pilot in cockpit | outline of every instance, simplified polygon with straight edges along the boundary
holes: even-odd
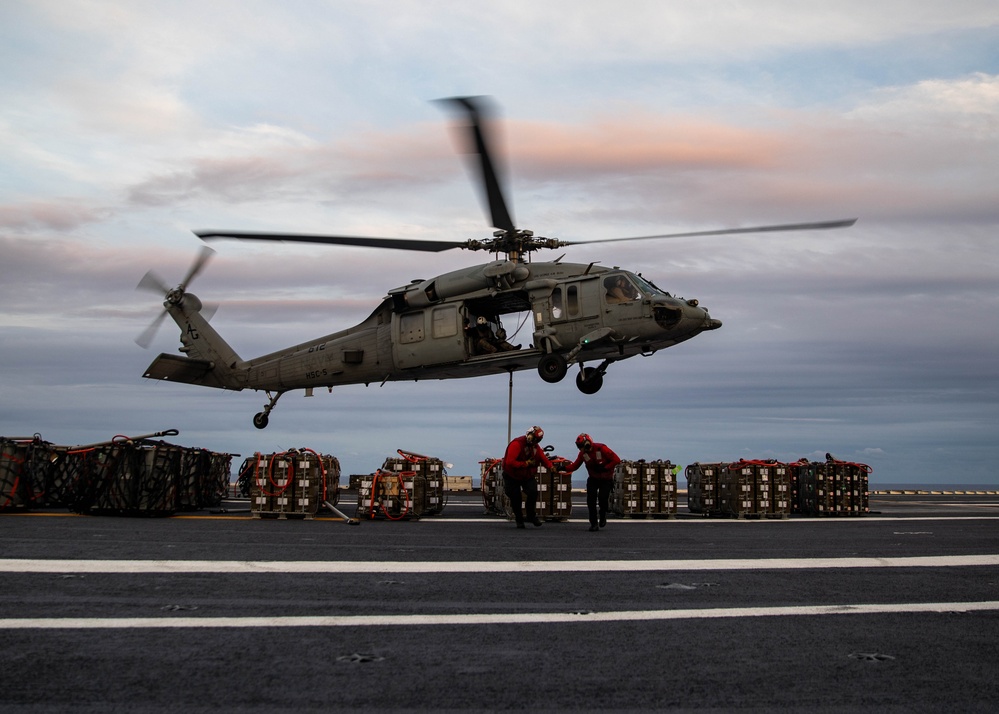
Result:
[[[632,283],[623,275],[607,277],[604,282],[606,290],[606,300],[608,304],[615,304],[627,302],[638,299],[640,295]]]

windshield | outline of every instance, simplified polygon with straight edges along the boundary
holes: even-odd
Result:
[[[663,291],[649,281],[638,275],[632,275],[631,278],[639,287],[642,292],[651,295],[669,295],[664,291]]]

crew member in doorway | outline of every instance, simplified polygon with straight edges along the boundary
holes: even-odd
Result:
[[[507,447],[503,461],[503,472],[504,490],[510,502],[517,528],[525,528],[525,520],[522,508],[522,494],[526,504],[526,519],[538,528],[544,523],[537,517],[536,508],[538,490],[536,478],[538,466],[543,465],[551,471],[555,471],[553,465],[539,445],[545,434],[541,427],[533,426],[525,435],[513,439]]]
[[[483,316],[478,316],[475,325],[466,325],[466,329],[471,336],[475,355],[491,354],[504,351],[519,349],[505,340],[505,334],[499,336],[495,335],[487,318]]]
[[[621,458],[605,444],[594,442],[588,434],[582,433],[576,439],[576,447],[580,450],[577,459],[564,470],[569,473],[579,468],[581,464],[585,464],[588,474],[586,485],[586,497],[590,526],[589,531],[597,531],[606,525],[606,517],[610,492],[613,485],[614,468],[621,462]]]

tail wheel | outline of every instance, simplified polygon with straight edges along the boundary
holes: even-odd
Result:
[[[261,412],[255,415],[252,420],[253,425],[258,429],[263,429],[267,427],[269,420],[268,414]]]
[[[576,385],[580,392],[584,394],[591,395],[600,390],[603,384],[603,375],[597,368],[585,368],[576,376]]]
[[[552,353],[544,355],[540,360],[538,364],[538,370],[539,374],[544,381],[550,383],[556,383],[562,380],[566,375],[568,368],[566,361],[561,355]]]

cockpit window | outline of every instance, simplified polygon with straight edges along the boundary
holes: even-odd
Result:
[[[644,293],[651,295],[670,295],[641,276],[635,276],[631,276],[634,281],[638,284],[640,290]]]
[[[617,274],[604,278],[605,297],[608,304],[615,304],[624,303],[640,299],[641,294],[628,275],[623,274]]]

